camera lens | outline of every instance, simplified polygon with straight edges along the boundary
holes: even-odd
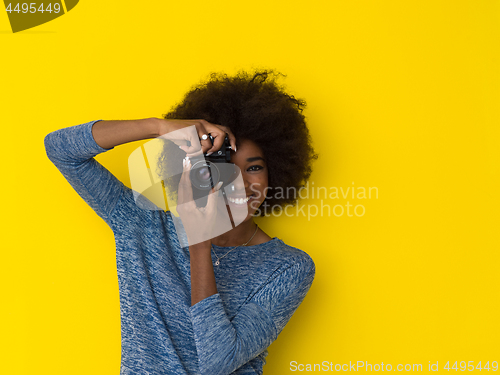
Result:
[[[219,170],[215,164],[208,161],[199,161],[193,165],[190,174],[190,179],[194,187],[200,190],[209,190],[219,182],[220,176]]]
[[[206,166],[199,168],[196,172],[198,180],[203,182],[211,180],[210,179],[210,171],[208,167]]]

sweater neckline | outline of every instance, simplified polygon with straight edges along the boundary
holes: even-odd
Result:
[[[250,248],[265,247],[273,244],[278,241],[282,241],[277,237],[273,237],[272,239],[266,242],[259,244],[255,245],[245,246],[245,248]],[[212,245],[214,248],[215,249],[230,249],[235,247],[237,246],[220,246],[212,244]]]

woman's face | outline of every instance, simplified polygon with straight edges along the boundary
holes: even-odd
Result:
[[[236,193],[240,192],[239,196],[246,196],[246,199],[235,200],[228,196],[231,209],[244,204],[248,207],[248,215],[243,221],[250,219],[265,199],[268,186],[268,171],[263,152],[257,144],[250,140],[246,139],[242,139],[238,141],[237,152],[231,151],[231,162],[235,164],[240,169],[244,186],[240,186],[241,184],[235,184]]]

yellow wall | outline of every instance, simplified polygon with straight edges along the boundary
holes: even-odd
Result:
[[[5,11],[0,12],[1,79],[0,102],[2,185],[2,241],[0,284],[0,374],[119,374],[120,357],[120,325],[118,288],[112,232],[72,189],[44,154],[43,137],[53,130],[98,119],[130,119],[160,116],[181,99],[184,92],[212,71],[234,72],[253,67],[275,68],[289,76],[283,81],[291,93],[308,101],[306,113],[319,157],[311,181],[318,187],[377,187],[378,199],[324,198],[323,205],[364,205],[365,216],[282,217],[260,220],[260,225],[271,235],[308,252],[316,262],[317,274],[308,296],[271,349],[264,374],[292,374],[290,363],[339,363],[365,361],[375,364],[422,364],[425,372],[429,362],[439,361],[439,372],[447,361],[500,362],[499,285],[499,202],[500,4],[494,0],[352,1],[182,1],[114,2],[82,0],[70,13],[32,29],[12,34]],[[127,157],[140,142],[117,147],[96,158],[128,185]],[[301,200],[305,208],[322,204],[318,198]]]

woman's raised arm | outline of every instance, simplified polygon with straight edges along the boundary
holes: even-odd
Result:
[[[58,169],[79,195],[91,206],[93,210],[111,226],[111,218],[114,208],[121,197],[130,190],[109,171],[94,159],[96,155],[108,151],[117,145],[137,140],[155,137],[156,126],[163,120],[150,118],[141,120],[110,121],[96,120],[86,123],[56,130],[46,135],[44,141],[46,152],[49,159]],[[133,209],[134,201],[132,198],[127,200]]]
[[[159,137],[176,130],[182,129],[194,125],[200,139],[204,134],[211,133],[215,139],[213,147],[209,140],[203,140],[201,144],[203,152],[217,151],[222,145],[225,133],[228,134],[231,146],[236,150],[236,141],[229,128],[221,125],[212,124],[204,120],[184,120],[151,118],[136,120],[122,120],[100,121],[93,126],[92,133],[97,144],[102,148],[109,149],[121,144],[139,140]],[[192,142],[196,141],[193,138]]]
[[[231,144],[235,147],[235,138],[226,127],[210,123],[204,120],[184,120],[152,118],[133,120],[96,120],[86,123],[57,130],[50,133],[44,139],[46,152],[48,157],[82,198],[109,224],[112,213],[119,199],[126,193],[131,194],[130,189],[121,182],[93,158],[97,155],[110,150],[119,145],[130,142],[163,136],[168,133],[175,134],[191,134],[194,132],[174,132],[195,125],[196,129],[194,136],[198,142],[196,134],[201,138],[203,134],[211,133],[215,138],[214,145],[207,139],[202,141],[201,147],[204,152],[220,148],[223,141],[223,135],[228,131]],[[190,147],[182,146],[184,151],[190,151],[194,144]],[[126,202],[135,205],[133,197]]]
[[[145,118],[147,119],[129,120],[110,120],[96,122],[92,129],[92,134],[97,144],[104,149],[110,149],[118,145],[134,141],[146,139],[155,138],[159,136],[160,123],[162,124],[166,121],[158,118]]]

